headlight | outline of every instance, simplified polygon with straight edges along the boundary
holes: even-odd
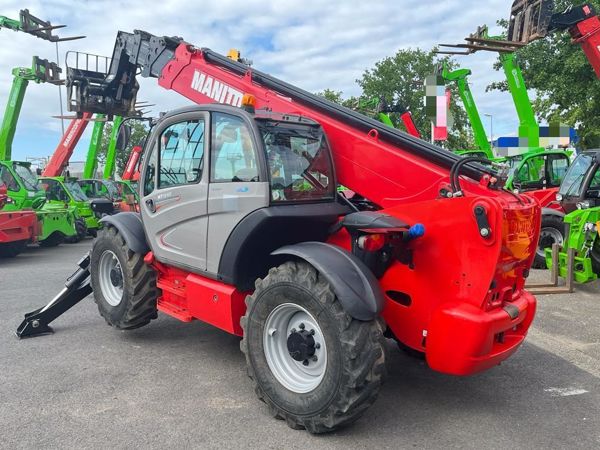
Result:
[[[590,208],[590,202],[587,200],[583,200],[585,201],[579,202],[576,204],[577,208],[581,210]]]
[[[562,194],[558,193],[556,195],[556,201],[560,202],[564,199],[563,198]]]

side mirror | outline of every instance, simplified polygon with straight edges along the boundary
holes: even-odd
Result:
[[[126,124],[122,124],[119,128],[116,145],[116,149],[119,151],[125,150],[128,146],[132,132],[130,126]]]

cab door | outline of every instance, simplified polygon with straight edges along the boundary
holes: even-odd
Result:
[[[208,169],[205,163],[208,143],[207,134],[209,125],[207,112],[193,112],[176,115],[162,122],[152,134],[148,156],[144,166],[141,191],[142,196],[140,210],[150,247],[158,260],[196,272],[206,271],[207,228],[208,224],[207,211]]]
[[[256,210],[268,206],[270,190],[266,174],[264,156],[258,133],[244,116],[215,111],[211,115],[210,178],[208,197],[209,226],[208,231],[209,236],[207,252],[208,258],[208,272],[217,273],[223,249],[231,233],[244,217]]]

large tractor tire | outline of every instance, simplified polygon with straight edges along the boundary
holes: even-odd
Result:
[[[76,235],[65,238],[65,242],[70,243],[77,243],[87,236],[87,227],[84,219],[79,218],[75,220]]]
[[[357,420],[375,401],[385,373],[385,353],[382,320],[357,321],[345,312],[330,285],[312,266],[303,262],[288,262],[270,270],[266,278],[257,280],[255,292],[246,298],[247,310],[241,321],[245,333],[240,347],[245,355],[248,374],[254,383],[257,396],[266,403],[274,417],[285,420],[291,428],[307,430],[312,433],[328,432]]]
[[[561,216],[547,214],[542,216],[540,235],[534,261],[531,267],[538,269],[547,269],[544,248],[551,248],[554,243],[563,244],[565,237],[565,225]]]
[[[157,299],[161,292],[156,286],[156,272],[143,262],[144,255],[134,252],[128,248],[123,238],[115,228],[110,226],[101,230],[94,242],[91,255],[91,282],[95,299],[100,313],[108,324],[119,329],[134,329],[145,325],[157,317]]]
[[[11,258],[16,256],[23,251],[27,245],[27,240],[22,240],[20,241],[5,243],[0,244],[0,258]]]
[[[64,242],[65,238],[65,237],[61,232],[57,231],[48,236],[47,238],[41,241],[39,241],[39,246],[42,247],[46,248],[55,247],[59,245]]]

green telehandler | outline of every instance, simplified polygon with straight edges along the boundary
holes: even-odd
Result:
[[[40,186],[36,177],[32,171],[30,163],[12,160],[12,145],[26,90],[29,82],[59,84],[60,68],[55,64],[33,56],[32,68],[13,68],[13,81],[3,119],[0,128],[0,176],[7,187],[8,195],[13,201],[12,208],[23,209],[34,209],[40,222],[38,241],[42,246],[54,246],[59,244],[66,238],[75,240],[80,237],[81,221],[76,208],[62,201],[47,201],[44,190]]]

